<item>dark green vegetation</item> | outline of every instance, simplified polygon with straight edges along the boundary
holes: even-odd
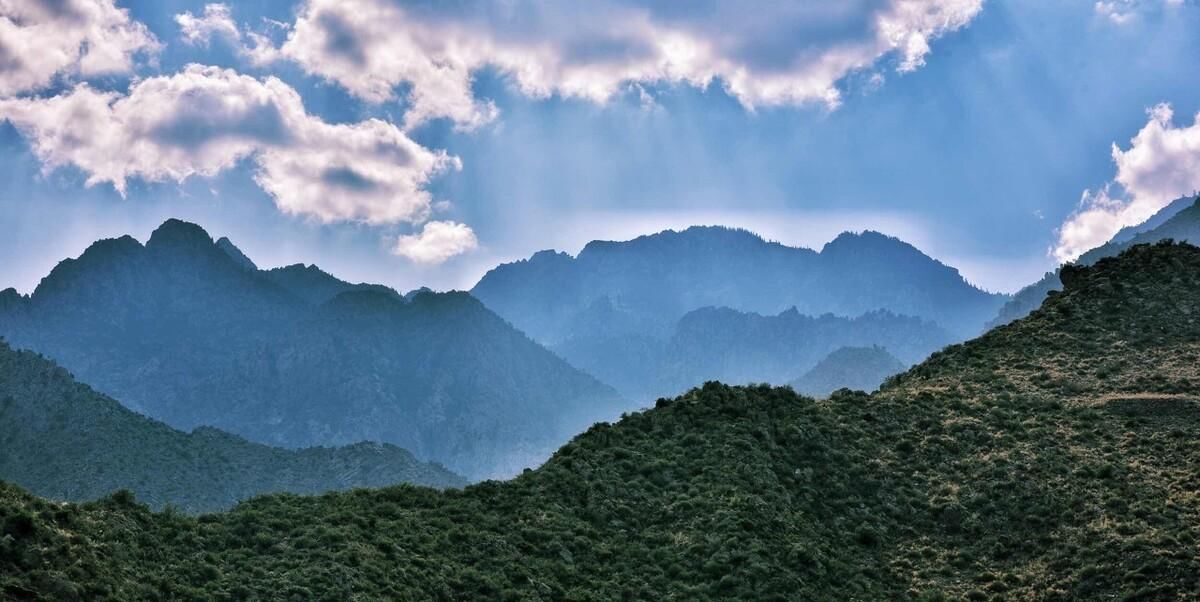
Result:
[[[357,487],[376,487],[406,482],[436,487],[465,486],[466,480],[437,465],[418,462],[408,451],[389,445],[362,443],[346,447],[285,450],[252,443],[213,428],[201,428],[188,435],[123,408],[119,403],[75,381],[66,371],[35,353],[13,350],[0,339],[0,465],[0,477],[46,497],[63,500],[90,500],[126,488],[157,509],[169,504],[189,512],[227,509],[238,501],[258,494],[277,492],[314,493]]]
[[[887,377],[900,373],[906,369],[906,365],[882,347],[843,347],[832,352],[802,376],[789,384],[801,394],[824,398],[840,388],[871,392],[877,389]]]
[[[902,241],[873,232],[841,235],[818,252],[769,242],[747,231],[716,227],[693,227],[681,232],[667,231],[624,242],[592,241],[575,257],[549,251],[490,270],[471,292],[487,306],[575,365],[639,402],[675,394],[703,380],[785,383],[801,374],[834,349],[849,345],[883,345],[913,363],[945,344],[975,335],[1008,297],[975,289],[956,272]],[[911,358],[897,342],[913,337]]]
[[[382,286],[345,283],[310,265],[260,271],[227,240],[216,244],[200,227],[171,219],[156,230],[144,246],[129,236],[96,242],[78,258],[62,261],[27,298],[10,290],[0,294],[0,332],[13,346],[43,353],[98,390],[151,417],[183,430],[210,425],[264,444],[288,447],[349,444],[366,440],[395,444],[473,478],[512,474],[543,461],[557,447],[598,419],[612,419],[628,406],[617,393],[543,349],[465,293],[418,293],[407,299]]]
[[[784,385],[818,364],[828,354],[844,346],[883,346],[894,351],[906,364],[881,376],[887,376],[927,357],[931,353],[957,340],[955,336],[931,322],[879,310],[851,319],[828,314],[818,317],[804,316],[793,308],[771,317],[723,308],[704,308],[687,313],[679,322],[670,337],[662,340],[645,335],[574,337],[551,348],[569,362],[614,385],[626,397],[637,400],[678,395],[697,383],[714,380],[732,384],[765,383]],[[832,386],[826,393],[841,387],[862,387],[860,372],[849,371],[837,373],[826,372]]]
[[[1168,239],[1200,245],[1200,197],[1182,197],[1174,201],[1141,224],[1121,229],[1110,241],[1081,255],[1073,264],[1087,266],[1105,257],[1111,257],[1136,244],[1148,244]],[[1061,282],[1058,271],[1045,273],[1042,279],[1018,291],[1009,302],[1002,306],[996,318],[989,323],[990,327],[1001,325],[1023,317],[1038,308],[1051,291],[1061,290]]]
[[[392,599],[936,599],[1195,599],[1200,591],[1200,480],[1200,361],[1200,250],[1187,245],[1138,246],[1092,267],[1064,269],[1064,289],[1031,315],[973,341],[951,347],[889,382],[875,395],[840,392],[821,402],[784,388],[732,387],[712,383],[612,425],[598,424],[562,448],[545,465],[506,483],[489,482],[444,492],[405,486],[304,498],[282,494],[255,499],[223,514],[198,517],[150,513],[123,494],[83,506],[49,504],[8,486],[0,489],[0,590],[8,595],[60,599],[120,596],[131,598]]]

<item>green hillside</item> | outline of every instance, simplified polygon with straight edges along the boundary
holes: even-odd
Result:
[[[1101,258],[1115,256],[1135,244],[1149,244],[1168,239],[1197,245],[1200,241],[1200,197],[1182,197],[1172,202],[1141,224],[1121,229],[1110,241],[1083,254],[1072,263],[1085,266],[1092,265]],[[1046,273],[1040,280],[1023,288],[1001,307],[996,318],[989,322],[989,328],[1005,324],[1025,316],[1039,307],[1050,292],[1062,289],[1058,270]]]
[[[806,599],[1195,599],[1200,591],[1200,503],[1196,467],[1200,462],[1200,249],[1188,245],[1138,246],[1092,267],[1063,270],[1064,290],[1028,317],[962,345],[953,346],[890,381],[875,395],[840,393],[820,402],[783,388],[707,385],[612,425],[598,424],[559,450],[547,464],[505,483],[489,482],[443,492],[405,486],[310,497],[275,495],[243,503],[230,512],[199,517],[151,513],[123,495],[85,505],[48,504],[11,487],[0,488],[0,590],[11,597],[271,599],[728,599],[783,600]]]
[[[16,483],[40,495],[59,500],[91,500],[119,489],[129,489],[156,509],[169,504],[187,511],[210,511],[229,508],[240,500],[270,492],[314,493],[356,487],[376,487],[405,482],[437,487],[463,486],[467,481],[436,464],[419,463],[409,452],[393,446],[367,443],[335,448],[314,448],[292,451],[255,444],[213,428],[201,428],[187,434],[137,414],[71,378],[70,374],[37,354],[13,350],[0,339],[0,465],[0,478]]]

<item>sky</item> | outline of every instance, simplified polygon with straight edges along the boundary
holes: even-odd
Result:
[[[141,240],[169,216],[194,221],[215,237],[227,236],[262,267],[312,262],[346,280],[380,282],[402,290],[468,288],[492,266],[550,248],[574,253],[592,239],[618,240],[701,223],[744,227],[787,244],[818,248],[842,231],[872,229],[903,238],[988,290],[1012,292],[1200,186],[1200,35],[1200,5],[1193,0],[867,0],[746,3],[705,0],[690,2],[471,0],[256,1],[222,4],[173,0],[0,0],[0,285],[29,293],[60,259],[79,255],[94,239],[130,234]]]

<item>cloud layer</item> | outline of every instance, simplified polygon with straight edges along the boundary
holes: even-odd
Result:
[[[131,73],[136,55],[142,54],[151,56],[160,49],[160,44],[144,25],[131,20],[126,10],[116,8],[112,0],[0,0],[0,98],[38,90],[49,85],[58,77],[91,77],[103,75]]]
[[[420,147],[394,125],[376,119],[353,124],[329,124],[305,112],[299,93],[275,78],[258,79],[215,67],[190,65],[176,75],[144,79],[131,86],[128,94],[96,91],[84,83],[56,97],[0,100],[0,117],[13,123],[28,139],[47,170],[70,164],[86,173],[88,186],[109,181],[121,193],[132,176],[149,181],[181,181],[192,176],[212,176],[249,157],[258,165],[255,179],[283,211],[328,222],[350,220],[372,223],[421,222],[429,215],[432,199],[424,187],[432,176],[459,165],[456,158]]]
[[[841,101],[841,80],[862,71],[881,82],[883,69],[909,72],[923,65],[933,39],[967,25],[981,9],[982,0],[849,0],[837,3],[803,2],[750,11],[738,3],[678,4],[613,0],[576,4],[546,0],[426,2],[305,0],[280,45],[239,25],[227,3],[174,15],[184,44],[204,48],[220,40],[257,68],[284,59],[372,104],[404,97],[404,113],[398,125],[379,119],[332,124],[307,112],[297,91],[276,77],[251,77],[230,69],[192,64],[177,73],[137,79],[137,59],[153,59],[162,47],[153,34],[110,0],[0,0],[0,117],[20,129],[47,171],[70,165],[85,174],[88,186],[109,182],[123,195],[132,179],[159,182],[211,176],[245,163],[254,167],[254,179],[283,212],[327,222],[408,223],[424,227],[396,241],[393,251],[418,263],[436,263],[479,246],[467,224],[431,220],[435,206],[427,185],[441,172],[462,167],[457,158],[416,144],[406,132],[433,119],[446,119],[466,131],[495,120],[499,108],[474,90],[474,79],[484,70],[499,72],[518,92],[537,99],[555,95],[601,103],[634,88],[645,98],[654,85],[721,86],[747,108],[812,103],[834,108]],[[111,91],[86,82],[108,73],[135,75],[125,91]]]
[[[466,130],[494,119],[497,107],[473,94],[472,77],[488,66],[506,74],[521,92],[537,98],[554,94],[603,102],[633,83],[681,83],[703,87],[718,79],[747,108],[817,102],[836,107],[841,98],[837,84],[850,73],[871,68],[884,57],[895,56],[897,72],[911,71],[923,65],[932,39],[964,26],[981,10],[982,0],[862,0],[851,2],[772,5],[771,10],[749,10],[737,3],[703,3],[684,10],[669,3],[644,5],[617,0],[581,4],[536,0],[505,3],[472,2],[404,7],[391,0],[367,0],[351,4],[334,0],[308,0],[279,54],[300,64],[307,72],[338,83],[367,102],[381,102],[395,97],[398,85],[407,84],[409,107],[403,123],[408,129],[433,118],[448,118]]]
[[[1191,127],[1177,127],[1173,122],[1174,112],[1168,104],[1159,104],[1148,111],[1149,121],[1131,140],[1131,146],[1125,151],[1114,143],[1111,153],[1117,170],[1114,182],[1125,191],[1127,199],[1110,197],[1111,184],[1095,192],[1085,190],[1078,210],[1060,228],[1058,242],[1054,250],[1055,257],[1061,261],[1071,261],[1088,250],[1105,243],[1122,228],[1141,223],[1175,199],[1200,189],[1200,114],[1194,117]]]

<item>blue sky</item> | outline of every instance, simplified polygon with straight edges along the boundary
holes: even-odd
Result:
[[[131,233],[142,240],[167,216],[195,220],[216,236],[227,235],[262,266],[313,262],[342,277],[408,288],[469,288],[487,267],[550,247],[574,253],[590,239],[618,239],[699,222],[743,226],[787,243],[818,247],[843,230],[875,229],[906,239],[990,290],[1012,291],[1173,199],[1200,187],[1200,89],[1193,81],[1200,68],[1200,6],[1188,1],[1086,2],[935,0],[777,3],[746,11],[740,3],[649,4],[619,0],[581,4],[526,2],[246,2],[206,7],[205,3],[70,0],[62,13],[20,0],[0,6],[0,284],[29,292],[58,260],[78,254],[95,238]]]

